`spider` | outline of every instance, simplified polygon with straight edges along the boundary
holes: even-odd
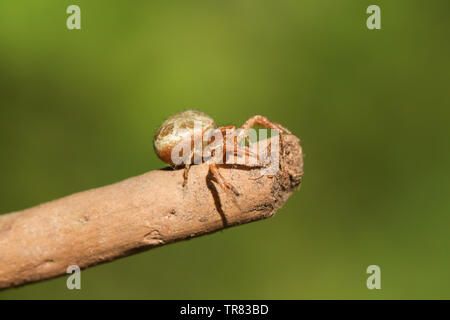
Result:
[[[249,118],[237,131],[235,126],[228,126],[216,127],[214,120],[209,116],[202,112],[194,110],[186,110],[171,116],[164,122],[157,131],[154,138],[154,149],[159,158],[164,162],[172,166],[176,167],[180,166],[173,161],[173,153],[175,148],[185,141],[192,146],[198,141],[202,147],[213,145],[214,141],[207,132],[218,132],[224,137],[229,134],[234,134],[233,138],[233,142],[231,146],[227,143],[214,146],[212,154],[219,146],[225,150],[222,157],[226,158],[229,153],[237,154],[242,151],[247,157],[253,155],[248,146],[240,146],[239,143],[244,139],[248,141],[248,132],[252,127],[257,126],[277,130],[281,136],[283,132],[290,134],[290,131],[279,124],[271,122],[268,118],[260,115],[256,115]],[[201,157],[201,162],[205,162],[209,164],[209,171],[224,192],[231,192],[238,197],[241,193],[230,183],[223,177],[218,168],[219,164],[217,156],[206,160]],[[183,164],[184,170],[183,178],[184,176],[183,187],[185,187],[188,179],[188,172],[195,154],[195,146],[194,150],[187,154]],[[194,130],[195,123],[201,123],[201,130]]]

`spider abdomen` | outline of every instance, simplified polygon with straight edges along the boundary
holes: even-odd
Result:
[[[203,142],[203,133],[210,129],[214,129],[215,125],[214,120],[206,114],[202,112],[194,110],[188,110],[175,114],[167,119],[157,131],[154,138],[154,149],[159,158],[166,163],[172,165],[174,164],[171,157],[173,148],[180,143],[187,141],[193,141],[200,138]],[[195,128],[196,122],[202,129],[195,131],[196,127]]]

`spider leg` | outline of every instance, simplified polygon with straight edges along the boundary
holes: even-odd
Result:
[[[227,161],[229,153],[239,157],[243,155],[248,158],[253,157],[258,160],[258,154],[250,150],[250,140],[248,136],[249,135],[245,136],[245,140],[247,141],[248,145],[244,146],[239,146],[239,139],[236,133],[236,126],[225,126],[217,128],[219,129],[225,139],[224,147],[225,151],[224,156],[224,163],[230,163]],[[234,135],[231,137],[233,141],[228,140],[227,134]]]
[[[207,129],[204,129],[201,133],[201,137],[191,137],[191,150],[188,159],[184,165],[183,178],[183,182],[182,186],[184,189],[187,185],[190,166],[194,163],[195,159],[196,151],[196,147],[195,142],[199,140],[196,139],[202,139],[203,141],[203,138]]]
[[[224,163],[228,163],[228,157],[229,153],[233,152],[234,155],[236,152],[237,147],[236,138],[237,138],[235,134],[236,132],[236,127],[234,126],[223,126],[218,128],[218,129],[221,133],[224,140],[223,139],[224,142],[222,146],[224,149],[223,155],[224,159],[223,158]],[[229,139],[228,135],[232,135],[233,141],[232,146],[229,145]]]
[[[188,177],[189,173],[190,167],[191,166],[194,155],[194,150],[192,150],[189,156],[189,162],[188,162],[184,164],[183,177],[183,181],[182,186],[183,188],[187,188]]]
[[[226,137],[226,134],[229,133],[235,133],[236,129],[236,127],[234,126],[223,126],[218,128],[224,137]],[[248,146],[251,143],[249,138],[247,134],[245,137],[246,142],[247,140]],[[237,136],[233,139],[237,140],[233,143],[236,145],[238,144],[239,140]]]
[[[218,164],[212,161],[208,161],[209,165],[209,170],[215,180],[219,185],[222,190],[223,191],[231,196],[231,199],[236,206],[241,210],[241,208],[237,200],[237,196],[241,194],[236,188],[233,184],[229,183],[222,175],[219,170],[219,168]],[[247,146],[244,148],[239,147],[239,149],[231,150],[232,151],[236,154],[239,152],[243,152],[249,155],[251,154],[249,149]]]
[[[231,183],[227,182],[218,169],[218,167],[216,163],[212,163],[208,166],[210,171],[221,188],[224,191],[228,193],[231,191],[233,196],[238,196],[241,194],[240,193]]]
[[[188,180],[189,170],[190,168],[190,164],[186,164],[184,168],[183,175],[183,180],[184,178],[183,182],[182,187],[185,188],[187,184]]]
[[[218,128],[218,130],[219,130],[223,133],[227,131],[225,130],[228,130],[232,132],[234,132],[236,128],[235,126],[231,125],[229,126],[223,126]]]
[[[284,133],[291,134],[291,133],[288,129],[277,123],[270,121],[267,117],[259,115],[255,115],[247,120],[241,127],[241,130],[239,134],[238,141],[239,141],[243,138],[248,136],[248,133],[251,128],[255,126],[259,126],[275,130],[279,132],[279,136],[280,146],[281,150],[283,150],[282,140],[282,136],[280,136]]]
[[[256,153],[249,148],[251,147],[246,146],[242,147],[238,147],[235,153],[236,157],[242,157],[244,154],[244,163],[239,163],[249,167],[260,167],[264,166],[260,160],[259,154],[258,154],[256,150]]]
[[[291,133],[288,129],[277,123],[270,121],[267,117],[259,115],[255,115],[247,120],[241,127],[242,132],[241,133],[242,137],[246,136],[248,132],[251,128],[255,126],[259,126],[276,130],[281,133],[285,132],[286,133],[291,134]]]

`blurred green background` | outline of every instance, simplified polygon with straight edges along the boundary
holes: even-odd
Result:
[[[82,271],[82,290],[67,290],[65,277],[0,292],[0,299],[22,298],[227,299],[393,299],[450,298],[450,142],[450,34],[450,1],[285,0],[281,1],[233,0],[112,1],[62,0],[19,1],[3,0],[0,4],[0,213],[15,211],[79,191],[109,184],[164,166],[152,151],[153,132],[166,117],[187,108],[195,108],[211,115],[219,125],[240,124],[252,115],[261,114],[288,127],[301,138],[306,157],[303,185],[273,218],[149,251]],[[66,8],[73,3],[81,7],[82,30],[66,29]],[[381,290],[366,289],[366,268],[373,263],[381,267]],[[382,30],[368,30],[366,8],[373,3],[381,7]]]

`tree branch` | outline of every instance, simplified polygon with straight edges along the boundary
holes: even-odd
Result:
[[[77,265],[82,269],[155,247],[217,231],[224,228],[270,217],[281,207],[301,181],[303,170],[302,151],[297,138],[292,135],[283,135],[283,152],[280,156],[280,170],[273,176],[259,176],[259,170],[243,167],[239,168],[221,167],[220,171],[226,179],[238,188],[241,193],[237,198],[238,206],[229,194],[222,191],[208,173],[208,164],[191,166],[187,188],[183,188],[183,170],[156,170],[107,186],[78,193],[21,211],[0,216],[0,288],[11,287],[64,275],[69,265]]]

